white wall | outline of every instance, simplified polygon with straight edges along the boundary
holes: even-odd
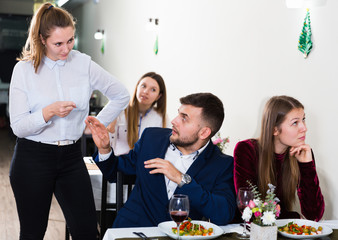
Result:
[[[166,0],[100,0],[96,5],[92,0],[73,12],[78,19],[79,49],[91,55],[93,59],[116,76],[132,91],[136,82],[142,74],[148,71],[155,71],[161,74],[166,82],[168,94],[168,111],[170,117],[175,117],[179,104],[178,98],[194,92],[209,91],[220,97],[225,106],[227,117],[221,131],[223,136],[230,136],[231,143],[227,151],[232,156],[234,145],[240,140],[258,136],[262,108],[267,99],[273,95],[286,94],[299,99],[305,106],[308,128],[307,141],[314,150],[319,177],[326,204],[324,219],[338,219],[338,208],[333,201],[338,198],[338,188],[334,186],[337,181],[337,157],[336,151],[338,128],[338,113],[337,109],[338,95],[338,86],[337,82],[338,70],[336,56],[338,52],[338,20],[336,16],[338,1],[329,0],[325,7],[311,9],[311,21],[314,47],[308,58],[304,59],[302,55],[297,49],[298,41],[306,11],[305,9],[287,9],[284,0]],[[155,34],[144,30],[147,19],[152,17],[159,18],[159,52],[157,56],[153,53]],[[101,55],[99,42],[93,39],[94,31],[104,28],[106,35],[106,52]]]

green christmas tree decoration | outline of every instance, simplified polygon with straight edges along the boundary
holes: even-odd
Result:
[[[154,45],[154,49],[153,49],[156,56],[158,53],[158,36],[156,36],[156,40]]]
[[[104,54],[105,48],[105,47],[104,44],[105,46],[104,42],[104,38],[102,38],[101,47],[101,53]]]
[[[301,34],[299,38],[298,49],[304,54],[304,58],[307,58],[312,48],[312,44],[313,46],[311,39],[312,31],[311,33],[311,28],[310,13],[308,8],[307,11],[305,18]]]

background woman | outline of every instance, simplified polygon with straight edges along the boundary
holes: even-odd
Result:
[[[11,126],[14,134],[18,137],[10,169],[10,180],[16,201],[20,224],[20,239],[43,239],[47,227],[49,211],[53,194],[60,205],[73,239],[96,239],[97,229],[96,215],[89,175],[83,160],[79,139],[82,135],[85,127],[84,121],[89,111],[89,101],[92,91],[96,89],[105,94],[110,101],[97,117],[106,127],[127,106],[129,99],[129,94],[123,85],[94,62],[86,55],[72,49],[74,45],[75,24],[71,15],[62,8],[54,7],[49,3],[44,3],[36,12],[32,19],[29,31],[29,35],[20,60],[14,68],[10,87],[10,94],[9,105]]]
[[[143,75],[137,83],[128,107],[119,116],[119,117],[108,126],[108,130],[110,133],[110,141],[115,155],[119,155],[124,154],[134,147],[134,145],[140,137],[144,129],[148,127],[170,127],[170,121],[166,113],[166,87],[163,78],[158,74],[154,72],[150,72]]]
[[[249,180],[258,186],[260,192],[264,198],[269,182],[276,186],[276,193],[281,202],[281,214],[280,218],[301,218],[297,212],[292,212],[292,207],[295,200],[295,192],[297,191],[302,213],[306,219],[318,221],[322,218],[324,212],[325,204],[320,188],[314,160],[314,155],[309,145],[305,143],[306,130],[304,107],[298,100],[288,96],[275,96],[268,101],[265,107],[262,120],[261,133],[259,139],[250,139],[239,142],[236,146],[234,152],[234,178],[236,191],[241,187],[248,186],[246,181]]]

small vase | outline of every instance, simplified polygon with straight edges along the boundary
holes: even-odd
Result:
[[[260,226],[254,223],[251,223],[250,236],[250,240],[263,240],[261,239],[268,240],[276,240],[277,238],[277,226]]]

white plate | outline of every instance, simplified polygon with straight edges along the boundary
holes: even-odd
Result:
[[[191,222],[197,224],[201,224],[206,228],[213,228],[214,232],[213,235],[203,236],[182,236],[179,238],[188,240],[195,239],[211,239],[216,238],[224,233],[224,231],[218,226],[209,222],[203,221],[192,220]],[[172,232],[172,227],[176,227],[177,226],[175,222],[173,221],[166,221],[168,222],[163,222],[158,225],[159,229],[168,236],[174,239],[177,239],[177,235]]]
[[[325,224],[308,220],[300,219],[279,219],[281,220],[276,220],[276,224],[278,227],[283,226],[290,222],[292,222],[297,224],[300,226],[304,225],[309,226],[311,226],[317,228],[320,226],[322,226],[323,230],[322,229],[322,234],[312,235],[295,235],[286,233],[279,231],[278,231],[282,236],[294,239],[302,239],[319,238],[324,237],[329,235],[334,231],[329,227],[325,226]]]

